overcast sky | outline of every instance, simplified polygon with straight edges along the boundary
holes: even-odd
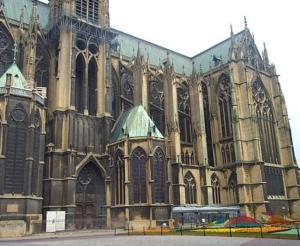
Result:
[[[275,64],[279,75],[282,88],[286,100],[292,131],[297,160],[300,161],[300,84],[299,76],[296,71],[300,68],[300,34],[299,30],[300,20],[300,13],[299,15],[300,3],[298,0],[253,0],[249,1],[237,0],[209,0],[205,1],[195,0],[128,0],[124,1],[120,0],[110,0],[110,18],[112,27],[186,55],[192,56],[229,37],[230,31],[229,27],[232,23],[235,34],[244,28],[243,16],[247,17],[249,30],[254,33],[256,43],[260,51],[263,49],[263,42],[266,42],[270,60]]]

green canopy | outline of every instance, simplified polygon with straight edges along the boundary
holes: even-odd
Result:
[[[0,80],[0,87],[5,87],[7,74],[11,74],[12,76],[11,87],[23,89],[26,89],[27,82],[22,73],[18,67],[15,62],[14,62],[1,77]]]
[[[113,129],[112,132],[111,142],[115,142],[123,139],[127,134],[130,138],[141,137],[146,137],[150,134],[153,137],[159,138],[163,139],[163,136],[149,116],[143,107],[144,106],[136,106],[126,111],[120,116]]]

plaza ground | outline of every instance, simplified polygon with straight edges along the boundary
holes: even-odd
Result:
[[[0,240],[0,245],[15,246],[69,246],[124,246],[128,245],[133,246],[161,246],[165,245],[180,246],[195,245],[200,246],[204,245],[233,246],[237,246],[241,245],[246,246],[254,246],[258,245],[273,246],[286,246],[299,246],[300,244],[299,240],[266,239],[230,237],[200,236],[129,236],[121,235],[116,236],[110,231],[105,232],[70,233],[56,234],[40,234],[42,235],[13,239],[4,239]]]

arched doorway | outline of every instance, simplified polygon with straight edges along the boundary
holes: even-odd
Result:
[[[77,178],[76,185],[76,204],[75,221],[75,225],[76,229],[87,229],[100,228],[106,225],[105,197],[105,186],[104,179],[101,174],[99,169],[93,162],[89,162],[79,173]]]

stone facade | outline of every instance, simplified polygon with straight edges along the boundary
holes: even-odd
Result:
[[[295,158],[286,106],[274,65],[269,62],[267,49],[260,55],[245,21],[245,29],[235,35],[232,30],[229,38],[194,57],[185,56],[111,28],[109,24],[108,0],[51,0],[48,5],[39,2],[26,0],[26,10],[18,5],[15,12],[10,12],[14,1],[2,0],[0,16],[0,77],[13,61],[13,42],[17,43],[20,51],[16,60],[33,94],[47,96],[47,111],[41,119],[41,139],[45,137],[45,145],[40,144],[39,157],[35,156],[31,147],[32,141],[22,142],[27,151],[22,168],[33,170],[32,162],[39,158],[38,182],[34,185],[39,192],[32,192],[31,176],[26,177],[23,190],[7,191],[3,189],[7,174],[1,171],[0,184],[1,216],[7,216],[8,220],[26,220],[28,229],[35,217],[39,220],[50,210],[66,211],[67,229],[81,229],[111,226],[154,226],[164,222],[171,223],[171,208],[178,205],[240,205],[242,213],[258,218],[262,213],[270,212],[300,219],[299,171]],[[35,107],[43,110],[32,95],[30,99],[18,94],[10,97],[7,86],[0,89],[0,169],[5,168],[5,160],[10,147],[6,140],[7,117],[16,105],[20,105],[31,115]],[[132,129],[126,116],[134,107],[141,105],[155,125],[140,124],[137,129]],[[34,121],[28,125],[28,134],[35,130]],[[153,134],[157,129],[163,136]],[[117,131],[121,137],[113,138]]]

